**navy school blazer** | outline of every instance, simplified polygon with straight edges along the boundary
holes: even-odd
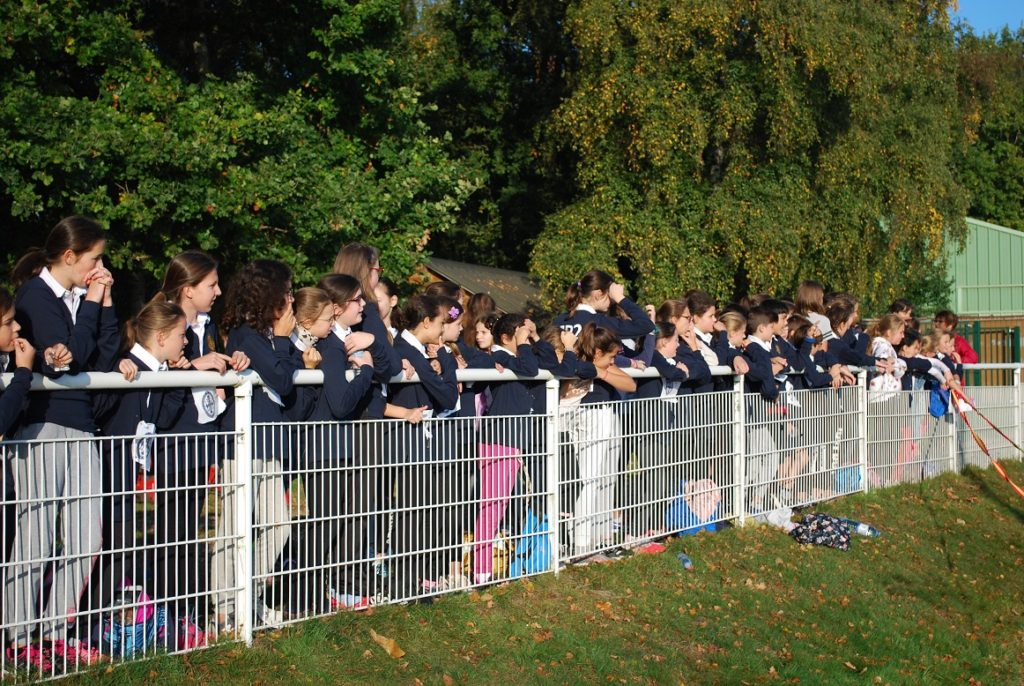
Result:
[[[114,308],[81,299],[75,323],[62,300],[55,295],[41,277],[36,276],[21,286],[15,296],[16,317],[22,328],[21,336],[30,341],[37,351],[37,359],[33,370],[52,378],[89,371],[107,372],[114,368],[120,343],[118,323]],[[23,418],[22,425],[47,422],[91,433],[96,431],[89,390],[72,390],[56,393],[31,393]],[[65,343],[73,357],[70,370],[66,372],[56,372],[42,363],[42,351],[57,343]]]

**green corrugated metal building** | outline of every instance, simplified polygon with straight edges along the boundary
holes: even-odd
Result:
[[[1024,315],[1024,233],[1011,229],[967,217],[968,233],[965,248],[962,253],[951,255],[949,265],[953,283],[952,308],[962,317],[1010,317]]]

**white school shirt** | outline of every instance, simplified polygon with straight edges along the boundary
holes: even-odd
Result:
[[[70,289],[65,289],[53,276],[46,266],[40,272],[39,276],[47,285],[58,299],[62,301],[70,313],[73,323],[77,323],[77,310],[80,305],[81,301],[87,293],[87,289],[75,286]]]
[[[206,424],[212,422],[226,410],[227,404],[217,395],[215,387],[200,387],[192,389],[193,402],[197,410],[197,420],[199,424]],[[209,352],[205,348],[205,329],[212,319],[208,313],[199,312],[196,317],[196,321],[188,324],[198,341],[198,356],[202,356]]]
[[[198,352],[200,357],[209,352],[204,349],[205,343],[205,331],[206,327],[212,319],[208,313],[198,313],[195,322],[189,324],[189,327],[198,339]]]
[[[407,330],[403,330],[400,335],[407,342],[420,352],[424,358],[429,358],[425,345],[418,340],[412,333]],[[424,425],[424,435],[428,440],[432,438],[432,433],[429,426]],[[428,419],[433,417],[433,409],[429,409],[423,411],[423,417]]]
[[[759,346],[767,352],[771,353],[771,341],[765,342],[751,334],[748,337],[748,343],[753,343]]]
[[[703,345],[699,345],[699,351],[707,364],[712,367],[719,365],[718,357],[711,347],[712,338],[712,334],[706,334],[700,331],[696,326],[692,328],[698,340]]]
[[[661,395],[660,398],[672,398],[678,395],[678,390],[682,383],[681,381],[664,381]],[[666,360],[670,365],[675,366],[677,363],[674,358],[666,358]]]

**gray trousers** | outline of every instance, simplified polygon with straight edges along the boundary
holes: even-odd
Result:
[[[287,545],[290,531],[290,518],[289,505],[285,495],[285,474],[280,460],[254,458],[252,462],[253,488],[253,574],[261,586],[272,582],[275,563]],[[239,514],[236,500],[238,488],[248,488],[248,484],[237,484],[235,459],[224,460],[221,470],[223,487],[223,497],[216,528],[217,541],[214,546],[210,570],[210,585],[217,615],[231,623],[235,621],[235,603],[239,581],[236,576],[238,550],[235,520]]]
[[[41,638],[45,640],[65,639],[67,625],[75,620],[80,600],[102,545],[102,464],[97,444],[92,434],[50,423],[38,423],[24,427],[15,438],[12,465],[16,494],[16,528],[11,557],[4,579],[4,622],[8,627],[7,641],[23,645],[27,643],[37,623],[41,623]],[[58,539],[64,545],[60,556],[53,560],[51,585],[44,601],[45,573],[50,559],[55,555]]]

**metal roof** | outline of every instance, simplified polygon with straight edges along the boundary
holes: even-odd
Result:
[[[518,312],[533,314],[540,310],[540,290],[531,282],[528,274],[521,272],[478,265],[431,257],[426,263],[427,270],[441,279],[457,283],[467,292],[471,294],[482,292],[489,293],[494,299],[498,308],[503,312]]]
[[[953,306],[958,315],[991,316],[1024,314],[1024,232],[967,217],[968,231],[964,252],[950,255],[949,263],[953,286]]]

